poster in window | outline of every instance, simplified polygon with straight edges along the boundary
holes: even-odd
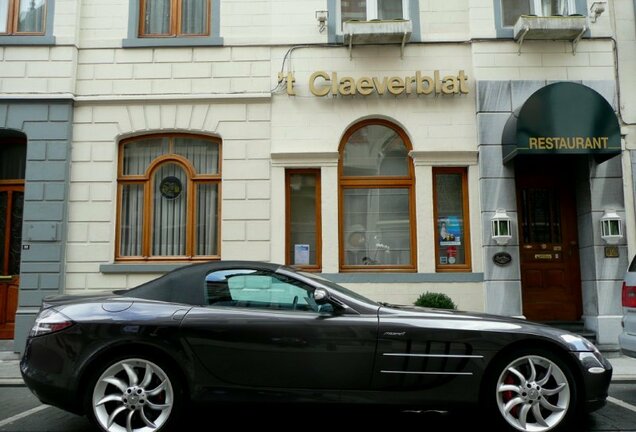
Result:
[[[309,244],[294,244],[294,265],[310,265],[310,248]]]
[[[461,222],[459,216],[447,216],[438,220],[439,234],[439,242],[440,246],[457,246],[461,245]]]

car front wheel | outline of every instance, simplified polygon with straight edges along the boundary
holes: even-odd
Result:
[[[495,402],[498,416],[508,430],[527,432],[543,432],[564,430],[576,414],[576,383],[566,363],[558,356],[548,350],[528,350],[518,352],[501,360],[495,374],[495,386],[490,388],[490,400]]]
[[[109,361],[95,374],[86,393],[87,411],[90,418],[101,430],[109,432],[139,432],[168,430],[178,414],[181,391],[179,379],[167,365],[142,357],[125,357]]]

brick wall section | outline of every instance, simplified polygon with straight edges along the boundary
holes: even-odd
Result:
[[[74,93],[75,67],[77,51],[75,47],[42,47],[20,46],[6,46],[0,48],[0,93],[6,95],[30,93],[52,94],[61,93]]]
[[[78,96],[114,95],[226,94],[230,93],[269,92],[271,87],[270,66],[270,48],[241,48],[237,47],[211,48],[159,48],[119,50],[111,49],[88,49],[80,51],[77,72],[76,92]]]
[[[477,80],[541,80],[558,81],[597,80],[614,80],[614,57],[612,51],[612,42],[605,40],[583,40],[577,45],[576,55],[572,55],[572,46],[570,42],[564,41],[524,41],[519,55],[519,45],[512,41],[508,42],[500,40],[489,42],[473,42],[472,48],[474,71]]]
[[[23,217],[23,248],[21,258],[21,276],[18,311],[16,318],[16,349],[20,350],[26,339],[27,332],[44,296],[63,292],[66,227],[66,202],[68,195],[68,180],[72,114],[73,114],[72,102],[34,102],[29,103],[11,102],[0,103],[0,129],[7,128],[22,131],[27,137],[27,160],[25,190],[25,203]]]

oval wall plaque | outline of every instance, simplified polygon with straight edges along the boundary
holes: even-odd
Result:
[[[493,262],[498,265],[503,266],[508,264],[512,261],[512,257],[509,253],[505,252],[497,252],[493,257]]]

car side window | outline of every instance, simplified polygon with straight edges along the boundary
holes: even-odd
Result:
[[[207,275],[205,284],[207,304],[215,306],[226,306],[238,308],[250,308],[319,312],[321,308],[313,301],[313,289],[299,282],[280,275],[265,273],[254,270],[225,270],[211,273]]]

